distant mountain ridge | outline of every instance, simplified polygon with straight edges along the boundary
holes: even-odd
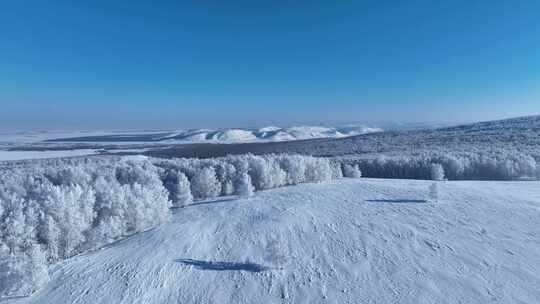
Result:
[[[275,141],[284,141],[299,140],[321,138],[339,138],[384,131],[377,127],[360,126],[330,127],[318,126],[297,126],[284,128],[278,127],[267,127],[256,129],[244,129],[240,128],[222,129],[196,129],[154,133],[125,133],[89,136],[48,139],[47,142],[151,142],[174,143],[202,143],[206,142],[219,143],[239,143],[246,142]]]
[[[460,130],[464,130],[466,129],[472,131],[482,131],[498,129],[519,129],[532,130],[540,128],[540,115],[531,115],[533,116],[528,116],[506,119],[488,121],[466,124],[449,127],[439,128],[439,130],[445,131]]]
[[[247,153],[263,154],[268,153],[294,153],[318,156],[334,156],[390,153],[397,154],[418,153],[422,151],[465,151],[476,148],[483,151],[498,149],[506,150],[515,149],[540,151],[540,115],[475,123],[451,127],[435,128],[420,130],[390,131],[362,134],[340,138],[322,138],[296,141],[219,145],[207,145],[203,144],[174,146],[167,148],[148,151],[146,155],[166,157],[211,157]]]

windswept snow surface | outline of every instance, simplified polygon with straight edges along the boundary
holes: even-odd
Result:
[[[431,182],[404,180],[344,179],[321,184],[308,184],[259,192],[254,197],[199,203],[174,211],[171,221],[154,230],[139,234],[95,252],[64,261],[51,268],[51,282],[42,290],[29,298],[7,300],[10,303],[328,303],[540,303],[540,182],[439,182],[439,202],[425,202]]]

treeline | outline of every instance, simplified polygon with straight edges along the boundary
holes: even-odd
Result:
[[[449,153],[445,151],[431,151],[423,153],[395,153],[391,154],[339,157],[336,161],[346,164],[353,164],[359,167],[364,177],[381,178],[422,179],[430,179],[432,164],[441,164],[447,179],[454,180],[505,180],[536,179],[540,177],[540,160],[531,154],[518,152],[511,153],[507,151],[475,152],[461,152]]]
[[[42,160],[8,163],[3,163],[0,169],[0,296],[29,294],[48,281],[47,265],[83,252],[95,249],[129,235],[156,227],[168,219],[171,206],[179,207],[188,204],[194,199],[205,199],[219,196],[232,195],[250,196],[254,191],[307,182],[319,182],[343,176],[341,166],[327,159],[295,155],[240,155],[207,160],[191,159],[126,159],[115,157],[100,157]]]
[[[293,185],[306,182],[319,182],[343,176],[340,164],[332,162],[328,159],[297,155],[265,155],[257,156],[248,154],[201,160],[197,159],[153,159],[153,164],[158,167],[163,184],[169,193],[169,197],[174,206],[181,206],[190,202],[191,198],[200,199],[231,195],[250,195],[252,191],[269,189],[289,185]],[[186,193],[189,188],[192,194]]]

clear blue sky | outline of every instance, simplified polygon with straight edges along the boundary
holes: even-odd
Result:
[[[126,129],[238,126],[321,122],[332,123],[362,121],[472,121],[540,113],[540,0],[500,1],[435,1],[431,0],[391,1],[136,1],[19,1],[3,1],[0,14],[0,130],[11,129],[107,128]]]

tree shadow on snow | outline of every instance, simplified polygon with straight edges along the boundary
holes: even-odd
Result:
[[[259,264],[253,263],[242,263],[228,262],[210,261],[206,261],[190,259],[176,259],[175,261],[183,264],[192,266],[201,270],[226,271],[236,271],[259,272],[269,270],[270,268]]]
[[[366,200],[366,202],[379,203],[397,203],[395,204],[404,203],[427,203],[427,201],[426,200],[418,199],[373,199],[371,200]]]

